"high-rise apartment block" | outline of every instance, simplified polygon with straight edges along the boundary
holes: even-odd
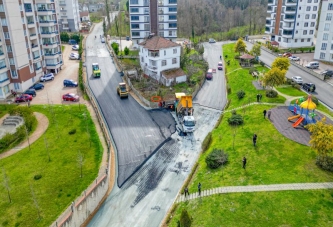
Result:
[[[10,94],[10,90],[13,89],[19,92],[23,92],[33,84],[39,80],[40,76],[46,73],[51,72],[57,73],[63,63],[61,54],[60,37],[58,31],[57,19],[54,0],[0,0],[0,15],[1,19],[0,34],[0,99],[4,99]]]
[[[316,59],[324,61],[333,62],[333,25],[332,21],[333,11],[333,0],[322,0],[322,5],[321,10],[318,30],[317,35],[315,52],[314,57],[314,59]]]
[[[79,21],[80,23],[79,9],[78,0],[59,0],[56,5],[57,9],[57,13],[59,25],[60,32],[64,31],[69,32],[75,32],[79,31]]]
[[[319,0],[268,0],[268,6],[267,11],[265,33],[271,35],[271,39],[279,42],[280,47],[288,48],[313,46],[313,40],[316,29],[316,23],[318,14],[319,6]]]
[[[141,42],[151,34],[169,39],[170,40],[175,41],[177,37],[177,0],[129,0],[130,23],[131,35],[132,40],[134,45],[135,45]]]

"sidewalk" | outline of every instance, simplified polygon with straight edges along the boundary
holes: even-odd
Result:
[[[253,192],[274,191],[278,191],[301,190],[310,190],[329,189],[333,189],[333,182],[325,182],[321,183],[303,183],[281,184],[264,185],[244,186],[234,186],[214,188],[213,189],[205,190],[201,192],[201,196],[199,196],[198,192],[193,193],[186,197],[183,195],[179,195],[176,200],[176,203],[182,202],[195,199],[202,197],[209,196],[217,194],[236,193],[247,192]]]

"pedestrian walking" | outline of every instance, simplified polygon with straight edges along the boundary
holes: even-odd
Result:
[[[187,187],[185,187],[184,192],[186,198],[186,194],[187,195],[189,196],[189,192]]]
[[[257,139],[257,135],[255,133],[253,136],[253,142],[254,148],[256,145]]]
[[[264,119],[265,119],[267,111],[265,110],[263,111]]]
[[[30,100],[28,98],[28,107],[30,107]]]
[[[220,60],[222,60],[222,56],[220,54]]]
[[[198,188],[198,193],[200,197],[201,195],[201,183],[199,181]]]
[[[271,117],[271,111],[268,111],[267,115],[269,120]]]
[[[259,102],[260,95],[258,93],[256,97],[257,97],[257,102]]]
[[[244,156],[242,161],[243,165],[243,169],[247,168],[246,167],[247,160],[245,156]]]

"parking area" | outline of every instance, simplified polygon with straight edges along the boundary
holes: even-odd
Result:
[[[81,95],[78,87],[64,87],[63,82],[66,79],[71,79],[78,82],[78,74],[79,60],[69,60],[69,56],[72,52],[77,54],[77,51],[73,51],[71,45],[62,45],[66,47],[63,52],[63,60],[64,64],[61,71],[55,75],[54,81],[47,81],[43,83],[45,87],[43,90],[36,90],[37,95],[33,99],[31,103],[34,104],[59,104],[64,103],[69,104],[73,102],[62,102],[62,95],[68,93],[73,93]],[[84,98],[80,97],[80,101],[82,102]]]

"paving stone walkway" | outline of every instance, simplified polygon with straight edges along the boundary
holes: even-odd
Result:
[[[215,188],[201,191],[201,196],[199,196],[198,192],[197,191],[192,193],[190,191],[190,195],[185,197],[184,195],[179,195],[176,200],[176,203],[182,202],[199,198],[199,197],[204,197],[213,195],[217,194],[236,193],[247,192],[251,192],[274,191],[278,191],[301,190],[308,190],[329,189],[333,189],[333,182],[325,182],[321,183],[302,183],[280,184],[264,185],[242,186],[232,186]]]

